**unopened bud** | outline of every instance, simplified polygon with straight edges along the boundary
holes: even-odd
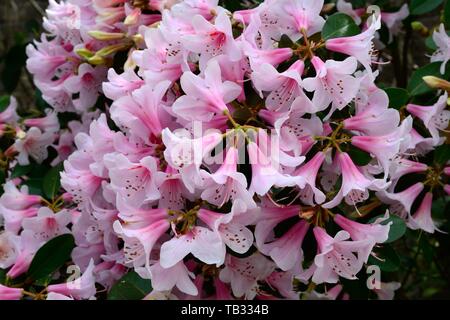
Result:
[[[144,43],[144,37],[140,34],[135,34],[137,35],[133,35],[132,38],[133,42],[138,46],[139,46]]]
[[[135,8],[126,18],[124,22],[124,25],[128,26],[137,24],[140,16],[141,15],[141,11],[139,8]]]
[[[429,30],[422,22],[418,21],[413,21],[411,24],[411,28],[415,31],[420,33],[423,36],[428,36],[429,34]]]
[[[326,14],[330,12],[334,9],[335,5],[334,3],[327,3],[329,4],[325,4],[322,9],[321,13]]]
[[[94,38],[98,40],[104,41],[115,40],[119,40],[125,38],[126,35],[123,33],[118,33],[106,32],[95,30],[97,31],[89,31],[88,34]]]
[[[129,48],[130,46],[130,44],[120,43],[121,44],[116,44],[105,47],[96,52],[96,54],[94,55],[101,57],[106,57],[111,55],[118,51],[124,50]]]
[[[94,56],[86,60],[92,65],[102,65],[106,64],[106,60],[104,58],[97,55],[94,55]]]
[[[436,89],[440,89],[445,90],[448,92],[450,92],[450,82],[447,81],[443,79],[433,76],[426,76],[424,77],[423,78],[424,82],[431,88]]]
[[[76,54],[85,59],[88,59],[95,55],[94,54],[93,52],[85,48],[78,48],[80,49],[76,49],[75,52]]]

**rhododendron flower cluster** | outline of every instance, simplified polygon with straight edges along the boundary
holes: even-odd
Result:
[[[351,299],[341,283],[365,277],[367,268],[383,258],[380,249],[393,238],[395,224],[404,223],[409,228],[427,233],[442,232],[431,208],[437,194],[450,193],[448,160],[441,167],[422,162],[428,153],[446,143],[450,115],[447,91],[435,91],[431,104],[406,103],[402,108],[393,108],[388,94],[376,82],[386,61],[376,52],[390,43],[401,30],[401,21],[410,14],[406,4],[396,12],[369,11],[338,0],[334,16],[325,9],[323,0],[266,0],[251,8],[232,12],[214,0],[152,1],[98,0],[50,0],[42,37],[27,47],[27,67],[49,108],[43,117],[19,120],[14,97],[0,116],[0,134],[13,140],[7,151],[9,169],[49,160],[61,170],[60,181],[53,199],[30,192],[28,173],[9,175],[0,198],[0,268],[5,270],[8,281],[0,286],[0,299],[21,299],[29,296],[45,299],[96,299],[131,271],[153,286],[146,299]],[[28,273],[39,249],[62,235],[74,236],[71,260],[81,271],[78,280],[49,279],[37,295],[14,282]],[[432,35],[438,49],[430,60],[442,63],[442,74],[449,59],[450,41],[443,26]],[[328,21],[340,16],[349,18],[357,32],[349,34],[329,33]],[[372,287],[374,296],[391,297],[400,284],[393,282]],[[61,128],[58,116],[69,111],[79,116]],[[378,34],[381,28],[388,28],[391,38],[383,45]],[[405,186],[404,177],[415,174],[421,179]],[[58,154],[50,159],[49,148]]]

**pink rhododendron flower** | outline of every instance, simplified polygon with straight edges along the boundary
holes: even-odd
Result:
[[[445,73],[447,63],[450,58],[450,38],[447,33],[445,29],[444,24],[440,24],[439,31],[434,31],[432,38],[434,42],[438,48],[433,54],[431,58],[431,62],[436,62],[440,61],[442,62],[440,70],[441,74]]]
[[[363,32],[357,35],[348,37],[342,37],[330,39],[326,41],[326,46],[329,50],[346,54],[355,57],[367,70],[371,70],[372,57],[374,53],[373,51],[374,49],[372,41],[374,37],[376,30],[380,29],[381,25],[381,16],[374,16],[368,28]]]
[[[446,109],[448,96],[445,92],[433,106],[423,106],[412,104],[407,105],[407,110],[413,115],[421,120],[429,131],[433,139],[433,143],[436,145],[440,143],[439,132],[446,130],[450,122],[450,111]]]

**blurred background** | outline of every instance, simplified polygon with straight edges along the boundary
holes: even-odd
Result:
[[[25,48],[34,38],[38,38],[41,31],[41,21],[49,0],[0,0],[0,85],[0,95],[8,94],[12,94],[18,98],[20,107],[23,108],[35,102],[35,90],[33,85],[31,76],[24,69],[26,59]]]

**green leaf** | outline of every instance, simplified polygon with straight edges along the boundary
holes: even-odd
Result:
[[[278,43],[278,48],[292,48],[294,44],[294,43],[288,35],[284,34],[283,34],[280,39]]]
[[[141,278],[136,272],[132,271],[123,276],[111,289],[108,295],[108,300],[140,300],[144,298],[147,294],[151,292],[152,288],[150,280]]]
[[[408,103],[409,99],[409,95],[408,91],[402,88],[388,88],[384,90],[387,94],[389,98],[389,106],[392,108],[398,109],[404,106]]]
[[[10,96],[6,95],[4,95],[0,97],[0,113],[2,112],[9,106],[10,102]]]
[[[24,185],[28,186],[28,190],[30,194],[36,195],[43,196],[42,185],[42,179],[36,178],[33,178],[29,179],[24,182]]]
[[[15,166],[11,174],[11,178],[15,178],[22,177],[26,175],[33,169],[33,165],[30,164],[30,165],[23,166],[19,165]]]
[[[426,47],[434,52],[435,51],[437,50],[437,46],[434,41],[432,37],[433,36],[430,36],[426,38],[425,43]]]
[[[6,272],[7,274],[6,270],[0,268],[0,284],[4,284],[6,279]]]
[[[446,29],[450,29],[450,1],[448,0],[447,0],[445,5],[444,12],[443,21]]]
[[[53,199],[57,194],[61,186],[60,177],[60,173],[63,169],[63,165],[61,162],[60,164],[54,167],[48,171],[43,180],[43,189],[45,196],[49,199]]]
[[[360,29],[359,28],[351,17],[345,14],[341,13],[336,13],[327,18],[322,31],[322,35],[323,39],[328,40],[334,38],[353,36],[360,33]]]
[[[4,170],[0,168],[0,184],[1,186],[4,182],[6,178],[6,174]],[[2,187],[0,190],[0,195],[3,194],[4,191]]]
[[[390,215],[388,219],[385,220],[380,223],[381,225],[385,225],[391,222],[388,238],[384,243],[390,243],[395,241],[402,237],[405,233],[407,229],[404,220],[399,217],[395,215]],[[369,220],[369,223],[374,223],[377,219],[382,218],[385,216],[383,215],[379,215]]]
[[[222,6],[226,8],[227,9],[232,12],[244,9],[244,8],[241,3],[241,1],[231,0],[222,0]]]
[[[444,77],[440,72],[441,62],[434,62],[416,70],[411,77],[407,88],[411,96],[416,96],[432,92],[435,90],[431,88],[423,81],[423,76],[434,76],[442,78]]]
[[[444,144],[435,149],[434,154],[434,160],[436,164],[443,165],[447,163],[450,159],[450,145],[446,144]]]
[[[66,234],[59,236],[52,239],[45,244],[39,249],[31,263],[28,273],[28,278],[35,280],[41,279],[53,273],[61,267],[66,261],[70,260],[71,253],[75,245],[74,237],[70,234]]]
[[[429,12],[437,8],[443,1],[444,0],[412,0],[410,6],[410,11],[412,15],[421,15]]]
[[[431,211],[433,216],[437,221],[442,220],[446,220],[446,213],[449,212],[450,202],[450,196],[441,196],[443,197],[438,197],[433,199]]]
[[[350,156],[354,163],[359,166],[364,166],[368,164],[372,159],[372,158],[369,153],[366,152],[362,150],[351,145],[349,145],[347,152]]]
[[[394,272],[399,270],[400,265],[400,261],[399,257],[393,248],[389,245],[384,245],[381,249],[376,251],[375,253],[378,258],[370,256],[368,261],[368,265],[376,265],[380,267],[381,271],[386,272]]]

